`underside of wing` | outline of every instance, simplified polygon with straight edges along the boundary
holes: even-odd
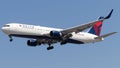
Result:
[[[37,39],[37,43],[44,44],[53,44],[58,42],[58,40],[52,39]]]

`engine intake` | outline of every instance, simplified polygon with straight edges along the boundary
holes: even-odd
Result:
[[[62,36],[62,33],[58,31],[50,31],[50,36],[53,37],[58,38]]]

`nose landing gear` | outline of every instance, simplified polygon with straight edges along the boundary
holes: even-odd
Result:
[[[13,40],[11,35],[9,35],[10,40],[8,41],[12,42]]]

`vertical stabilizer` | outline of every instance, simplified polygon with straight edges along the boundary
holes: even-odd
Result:
[[[100,35],[102,28],[103,21],[99,21],[95,23],[94,26],[92,26],[88,33],[94,34],[98,36],[100,36]]]
[[[101,16],[98,18],[98,22],[97,22],[93,25],[89,31],[89,33],[94,34],[98,36],[100,36],[100,35],[102,28],[103,21],[106,19],[109,19],[111,16],[113,12],[113,9],[112,9],[109,14],[105,17]]]

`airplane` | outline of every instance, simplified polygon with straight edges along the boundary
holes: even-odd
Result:
[[[98,17],[98,19],[94,21],[81,25],[65,29],[52,28],[48,27],[34,25],[30,25],[18,23],[10,23],[6,24],[2,27],[2,31],[9,36],[10,40],[11,43],[13,41],[13,37],[29,38],[29,40],[27,40],[27,45],[30,46],[34,47],[36,46],[40,46],[42,44],[46,44],[48,45],[47,50],[50,50],[54,48],[52,44],[59,43],[62,45],[69,43],[78,44],[82,44],[93,43],[103,41],[104,39],[105,38],[118,32],[113,32],[102,35],[100,35],[102,28],[103,21],[110,18],[112,14],[113,10],[114,9],[112,9],[109,14],[105,17],[102,16]],[[87,32],[82,32],[87,29],[89,28],[89,31]]]

